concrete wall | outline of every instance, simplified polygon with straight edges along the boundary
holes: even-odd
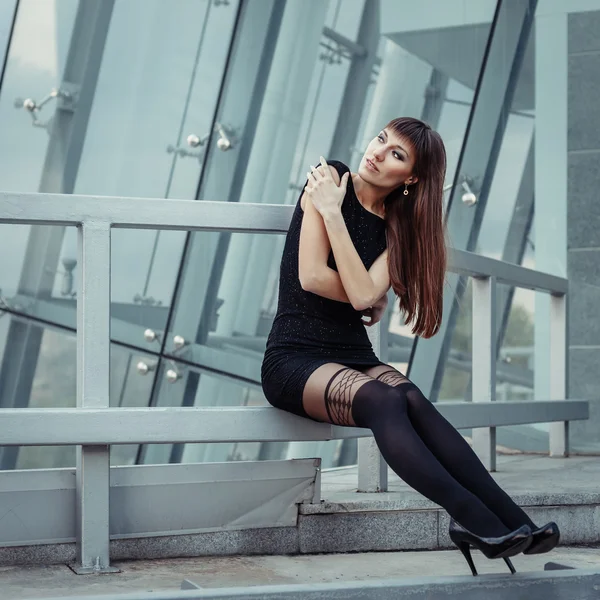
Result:
[[[590,400],[590,421],[572,423],[572,445],[575,450],[600,450],[600,11],[573,13],[568,16],[568,220],[567,240],[568,252],[567,266],[570,283],[569,336],[569,375],[568,390],[570,398],[585,398]]]

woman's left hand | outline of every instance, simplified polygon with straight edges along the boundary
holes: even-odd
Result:
[[[311,171],[307,173],[308,181],[306,190],[314,206],[323,218],[341,213],[341,208],[346,192],[349,175],[349,171],[342,176],[338,187],[332,176],[329,166],[324,157],[320,157],[321,167],[317,168],[311,166]]]
[[[387,293],[386,292],[373,306],[361,311],[362,319],[364,325],[369,327],[379,322],[383,316],[386,310],[388,303]]]

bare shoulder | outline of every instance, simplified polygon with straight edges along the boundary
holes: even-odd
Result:
[[[341,179],[337,170],[334,166],[328,165],[333,179],[337,186],[340,184]],[[302,196],[300,201],[301,207],[303,211],[305,210],[306,198],[306,192],[304,192]],[[323,166],[318,164],[317,169],[320,173],[323,173]]]
[[[338,186],[341,180],[339,174],[337,170],[334,166],[330,165],[328,165],[331,174],[333,179]],[[317,168],[317,170],[321,173],[323,173],[323,166],[319,164]]]

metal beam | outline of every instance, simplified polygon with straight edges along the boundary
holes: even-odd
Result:
[[[522,0],[512,1],[500,0],[494,17],[463,145],[456,172],[453,190],[448,209],[448,227],[454,247],[460,250],[474,251],[484,213],[508,116],[535,13],[536,0]],[[412,360],[409,366],[409,376],[432,401],[436,400],[441,382],[464,287],[457,276],[449,276],[444,296],[444,318],[441,329],[436,336],[428,340],[420,339],[416,340]],[[475,181],[479,199],[474,207],[467,206],[460,201],[462,190],[459,182],[465,176]]]
[[[139,443],[289,441],[328,440],[371,436],[371,430],[333,426],[325,423],[314,423],[303,418],[267,407],[172,408],[108,408],[0,409],[0,445],[106,445]],[[545,401],[472,403],[468,402],[443,402],[437,408],[457,429],[588,419],[589,403],[583,400],[549,400]]]

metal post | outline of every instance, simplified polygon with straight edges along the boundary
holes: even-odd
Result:
[[[373,437],[367,437],[358,439],[358,492],[385,492],[388,488],[388,468],[387,464],[383,458]],[[381,325],[377,324],[368,330],[368,334],[374,349],[381,360],[386,360],[387,350],[387,337],[381,334]]]
[[[567,384],[566,379],[566,362],[567,318],[566,295],[551,295],[550,310],[550,400],[562,400],[566,399]],[[569,453],[569,422],[551,423],[549,432],[550,456],[555,457],[566,457]]]
[[[80,267],[77,302],[77,408],[109,408],[110,306],[110,224],[106,222],[92,222],[81,225],[78,230],[78,263]],[[109,477],[110,459],[108,446],[79,446],[77,450],[76,478],[77,534],[77,557],[76,572],[82,574],[86,573],[118,571],[109,567]]]
[[[496,277],[472,278],[473,293],[472,342],[472,402],[488,402],[495,401],[496,396]],[[473,429],[473,448],[488,470],[496,471],[496,427]]]

